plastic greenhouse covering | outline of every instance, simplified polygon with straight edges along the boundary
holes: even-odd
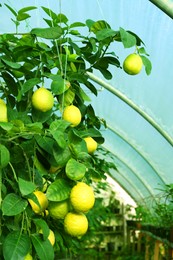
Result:
[[[127,75],[123,70],[112,67],[111,70],[113,77],[109,80],[105,80],[100,72],[95,72],[89,76],[96,86],[99,91],[97,97],[91,94],[92,104],[98,116],[106,120],[107,128],[102,130],[105,141],[103,147],[111,153],[111,159],[117,167],[117,170],[111,170],[111,175],[129,194],[137,202],[145,198],[156,195],[159,191],[158,189],[161,185],[173,182],[173,116],[172,108],[173,96],[173,88],[172,84],[173,80],[172,64],[173,54],[173,22],[171,16],[171,11],[173,8],[173,1],[156,1],[160,6],[155,4],[148,0],[74,0],[29,0],[29,6],[36,6],[39,8],[32,11],[32,16],[28,23],[24,25],[30,28],[44,26],[43,23],[41,6],[45,6],[53,10],[58,13],[62,12],[66,15],[71,23],[77,21],[84,22],[88,19],[97,20],[104,20],[108,22],[112,28],[118,29],[121,27],[127,30],[134,31],[144,42],[152,64],[152,70],[150,75],[146,75],[144,68],[141,73],[135,76]],[[0,7],[1,25],[1,33],[10,32],[14,31],[14,25],[10,18],[12,17],[9,9]],[[127,55],[134,51],[134,48],[130,49],[124,49],[122,45],[117,44],[111,45],[111,51],[115,51],[123,61]],[[28,5],[27,1],[23,0],[17,1],[1,1],[3,6],[4,2],[17,10]]]

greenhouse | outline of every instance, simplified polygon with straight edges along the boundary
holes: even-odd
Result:
[[[173,79],[172,66],[173,45],[172,36],[173,0],[41,0],[19,1],[1,0],[0,5],[1,24],[0,45],[0,259],[5,260],[119,260],[173,260],[173,121],[172,113],[173,89],[171,83]]]

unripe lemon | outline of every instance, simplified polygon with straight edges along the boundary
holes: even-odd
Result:
[[[24,260],[32,260],[34,258],[28,253],[24,258]]]
[[[5,102],[1,99],[0,100],[0,122],[8,122],[7,113],[7,107]]]
[[[123,68],[126,73],[131,75],[135,75],[139,73],[141,71],[143,64],[141,57],[137,54],[133,53],[133,54],[128,55],[124,61],[123,64]]]
[[[54,102],[54,98],[51,92],[45,88],[43,87],[41,87],[35,91],[32,96],[32,104],[34,108],[42,112],[46,112],[50,110],[51,109],[52,109]]]
[[[68,122],[71,123],[71,127],[74,127],[80,124],[82,116],[81,117],[81,113],[79,109],[79,108],[73,105],[72,105],[65,107],[65,108],[63,112],[62,118]]]
[[[40,191],[36,191],[34,192],[33,192],[35,196],[36,196],[39,203],[39,205],[36,204],[32,199],[28,199],[29,202],[31,206],[33,211],[37,214],[39,214],[43,212],[48,206],[48,200],[45,194],[46,193],[44,193]]]
[[[55,166],[51,165],[49,169],[49,173],[53,173],[54,174],[55,173],[63,167],[61,166]]]
[[[54,233],[50,228],[49,233],[48,237],[47,237],[53,247],[55,243],[55,234]],[[43,231],[41,230],[40,229],[39,233],[43,234]]]
[[[80,237],[84,235],[87,232],[88,228],[88,220],[86,216],[82,213],[69,212],[66,216],[64,220],[64,228],[66,232],[72,236],[76,237]]]
[[[94,153],[97,148],[97,142],[91,137],[87,137],[83,139],[85,140],[87,147],[88,153],[90,154]]]
[[[48,211],[49,211],[49,215],[54,219],[64,219],[64,218],[69,211],[69,204],[68,200],[63,200],[65,201],[55,202],[51,201],[49,204]]]
[[[88,185],[82,182],[78,182],[71,190],[70,196],[70,200],[73,207],[75,211],[80,212],[84,212],[84,213],[91,209],[94,206],[95,200],[93,188]]]

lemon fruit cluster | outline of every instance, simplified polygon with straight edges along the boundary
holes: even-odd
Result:
[[[72,189],[70,195],[70,201],[72,206],[74,210],[73,212],[68,212],[65,217],[64,220],[64,228],[66,232],[72,236],[76,237],[80,237],[84,235],[87,232],[88,228],[88,220],[85,214],[86,213],[94,206],[95,198],[93,189],[90,186],[83,182],[78,182]]]
[[[84,140],[85,140],[88,152],[90,154],[94,153],[96,150],[98,145],[96,141],[91,137],[89,136],[90,137],[85,137]]]
[[[7,113],[7,107],[5,102],[1,99],[0,100],[0,122],[8,122]]]
[[[65,108],[63,112],[62,117],[63,119],[71,124],[70,126],[73,127],[75,127],[79,125],[81,121],[82,116],[80,111],[79,108],[73,105],[70,105],[66,107]]]
[[[123,68],[126,73],[130,75],[134,75],[139,74],[142,69],[143,65],[142,59],[141,58],[138,54],[134,53],[129,55],[128,55],[124,61],[123,64]]]
[[[49,214],[52,218],[56,220],[57,219],[64,219],[64,218],[69,211],[69,204],[68,200],[63,200],[65,201],[57,201],[59,202],[50,201],[49,204],[48,208]]]
[[[43,191],[36,190],[36,191],[32,193],[36,196],[38,203],[37,203],[33,200],[32,199],[28,199],[29,202],[33,211],[37,214],[40,214],[45,211],[48,206],[48,200],[45,193],[41,192]]]
[[[51,92],[47,89],[43,87],[41,87],[35,91],[32,96],[32,104],[35,109],[38,110],[42,112],[46,112],[52,109],[54,102],[54,98]]]

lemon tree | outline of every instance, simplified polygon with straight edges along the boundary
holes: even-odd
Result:
[[[107,81],[113,77],[110,65],[118,69],[123,68],[118,54],[111,50],[114,43],[121,44],[126,48],[133,48],[141,58],[148,76],[151,71],[151,63],[142,41],[135,33],[131,33],[122,28],[114,30],[106,21],[100,20],[96,21],[89,19],[84,22],[76,22],[71,24],[65,14],[58,14],[44,6],[40,7],[43,14],[43,21],[47,24],[42,28],[32,28],[24,30],[22,24],[29,20],[33,10],[38,8],[34,6],[27,6],[17,11],[7,4],[2,4],[1,9],[7,8],[11,15],[16,28],[16,32],[0,34],[1,43],[0,68],[0,227],[0,259],[12,260],[30,258],[44,260],[52,260],[58,258],[61,252],[72,253],[76,251],[75,246],[84,241],[87,234],[89,220],[95,201],[92,185],[93,179],[106,179],[105,173],[116,166],[109,159],[109,154],[103,148],[104,139],[100,128],[107,124],[97,116],[92,105],[91,94],[98,95],[98,89],[88,77],[87,72],[99,71]],[[67,207],[66,201],[70,201],[70,208]],[[51,229],[51,244],[48,238],[50,234]],[[82,31],[88,31],[84,36]],[[7,22],[11,19],[7,17]],[[38,233],[42,229],[42,234]],[[82,240],[78,240],[80,236]]]

